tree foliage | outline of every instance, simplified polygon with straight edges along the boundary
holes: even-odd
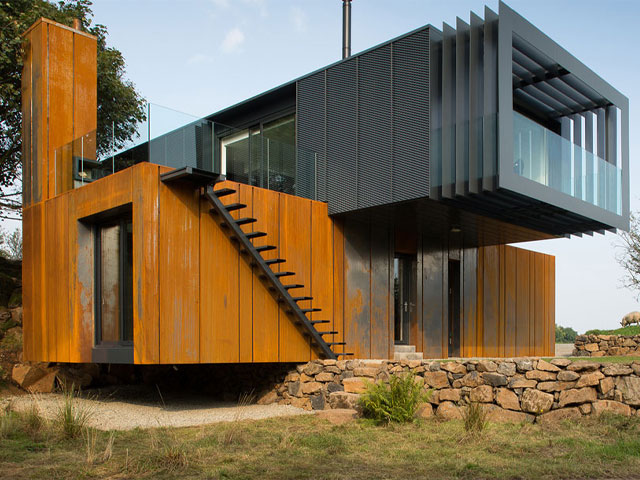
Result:
[[[556,324],[555,335],[555,343],[574,343],[577,336],[577,332],[573,329],[569,327],[563,327]]]
[[[146,118],[144,100],[130,81],[125,78],[125,61],[120,51],[107,45],[107,28],[103,25],[92,23],[91,0],[66,0],[55,3],[45,0],[0,0],[0,218],[18,217],[21,206],[21,107],[22,35],[39,17],[45,17],[60,23],[71,26],[74,18],[80,19],[83,30],[97,37],[97,91],[98,117],[97,130],[98,154],[103,154],[111,148],[113,142],[116,148],[123,146],[136,132],[136,125]]]
[[[618,257],[618,261],[625,271],[625,276],[623,279],[623,286],[636,292],[638,298],[640,299],[640,218],[637,213],[630,215],[630,228],[629,232],[620,232],[620,237],[622,241],[622,248],[621,253]]]

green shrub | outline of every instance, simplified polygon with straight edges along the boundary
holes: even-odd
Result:
[[[378,423],[386,423],[395,422],[402,423],[412,421],[419,405],[424,402],[428,401],[431,391],[424,391],[422,379],[418,379],[413,373],[407,373],[403,375],[392,375],[388,381],[383,381],[368,384],[359,401],[364,417],[373,419]]]
[[[487,413],[482,404],[475,402],[471,402],[466,408],[462,409],[462,415],[465,431],[470,434],[479,434],[484,430],[487,424]]]

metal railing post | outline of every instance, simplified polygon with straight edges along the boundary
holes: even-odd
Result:
[[[112,174],[115,173],[115,128],[113,120],[112,122],[112,170]]]
[[[81,181],[81,185],[85,184],[84,183],[84,155],[83,150],[84,144],[83,146],[84,141],[84,137],[81,137]]]

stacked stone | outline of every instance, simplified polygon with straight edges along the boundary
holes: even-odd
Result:
[[[589,356],[593,357],[612,356],[636,356],[640,355],[640,335],[629,336],[619,335],[581,335],[577,336],[574,345],[573,356]]]
[[[390,375],[411,372],[422,378],[426,389],[431,390],[429,402],[421,406],[420,413],[423,417],[434,415],[446,418],[461,418],[460,408],[472,402],[485,404],[489,418],[495,421],[531,422],[570,418],[610,411],[626,415],[640,415],[640,362],[625,364],[611,364],[561,359],[517,358],[519,359],[440,361],[416,360],[412,361],[332,360],[317,360],[298,366],[296,370],[289,373],[282,384],[278,385],[275,391],[279,403],[292,405],[310,410],[357,408],[360,396],[365,390],[367,383],[388,379]]]

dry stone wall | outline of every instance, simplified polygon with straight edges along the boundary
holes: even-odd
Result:
[[[640,335],[629,336],[617,335],[578,335],[574,343],[574,349],[573,356],[601,357],[606,356],[640,356]]]
[[[388,379],[390,375],[412,372],[423,379],[426,388],[433,391],[429,402],[421,406],[420,415],[426,417],[434,414],[446,418],[461,418],[461,408],[474,401],[485,404],[490,419],[497,421],[534,421],[542,422],[566,418],[573,418],[608,411],[625,415],[640,415],[640,361],[618,364],[562,359],[520,358],[516,359],[441,361],[417,360],[413,361],[331,360],[318,360],[297,366],[272,393],[272,400],[311,410],[357,408],[360,396],[365,390],[367,383]]]

